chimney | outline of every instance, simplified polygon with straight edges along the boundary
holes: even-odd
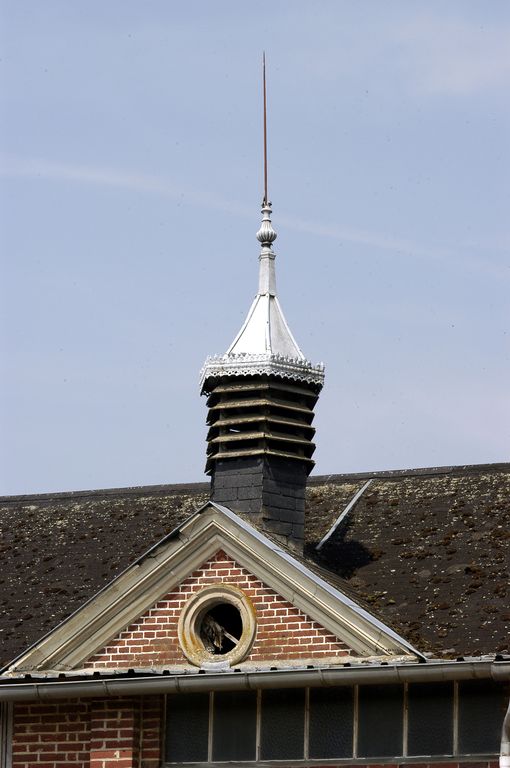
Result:
[[[251,518],[260,528],[297,551],[303,551],[303,542],[306,481],[314,463],[312,456],[315,450],[313,421],[315,404],[324,381],[324,368],[322,364],[314,366],[303,355],[287,325],[276,294],[275,255],[271,245],[277,237],[271,222],[271,204],[264,201],[262,208],[262,224],[256,237],[261,244],[258,291],[242,328],[225,354],[207,359],[201,374],[201,393],[207,396],[208,415],[207,454],[206,473],[211,476],[211,499]]]

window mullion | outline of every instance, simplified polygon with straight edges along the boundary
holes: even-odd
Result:
[[[262,695],[262,690],[258,688],[257,693],[256,722],[256,760],[259,761],[260,759],[261,743],[261,717]]]
[[[305,690],[305,700],[304,723],[304,741],[303,750],[304,758],[306,761],[309,757],[309,734],[310,712],[310,688],[307,687]]]
[[[403,756],[407,756],[408,752],[408,724],[409,720],[408,699],[408,683],[406,682],[403,687],[403,729],[402,752]]]
[[[453,754],[458,756],[459,750],[459,683],[454,680],[453,687]]]
[[[212,762],[213,746],[213,727],[214,705],[214,691],[210,691],[209,696],[209,712],[208,735],[208,756],[207,758],[208,762]]]
[[[353,692],[353,706],[354,710],[353,715],[353,756],[355,759],[358,755],[358,731],[359,709],[359,685],[355,684]]]

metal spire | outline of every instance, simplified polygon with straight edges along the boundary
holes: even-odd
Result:
[[[262,222],[256,236],[262,246],[260,255],[259,284],[259,295],[267,294],[276,295],[276,283],[274,263],[275,255],[272,250],[272,244],[275,240],[277,235],[272,226],[271,219],[271,203],[268,198],[267,161],[267,109],[266,86],[266,64],[264,51],[263,56],[263,157],[264,179],[264,195],[262,203]]]
[[[293,336],[284,316],[276,294],[275,255],[271,244],[278,238],[271,221],[271,203],[268,198],[266,61],[263,53],[263,147],[264,195],[262,203],[262,222],[256,236],[261,245],[259,257],[259,281],[258,290],[244,323],[231,345],[223,355],[208,357],[201,373],[201,392],[208,393],[209,381],[225,376],[238,377],[257,375],[272,375],[285,379],[308,382],[320,388],[324,380],[324,368],[322,364],[314,365],[306,359]]]
[[[264,150],[263,154],[264,162],[264,191],[263,206],[268,205],[268,195],[267,172],[267,113],[266,90],[266,75],[265,52],[263,52],[263,132]]]

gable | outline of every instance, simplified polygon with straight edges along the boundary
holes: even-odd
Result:
[[[80,668],[95,653],[149,611],[220,550],[227,552],[234,561],[285,600],[345,644],[346,648],[363,657],[406,658],[416,660],[420,655],[408,642],[378,620],[345,594],[310,570],[288,552],[225,507],[210,502],[148,552],[67,620],[16,660],[9,668],[9,672],[40,670],[66,670]],[[193,643],[192,632],[189,642]]]
[[[206,587],[227,582],[241,590],[249,599],[255,610],[256,633],[252,647],[242,663],[279,665],[302,664],[304,660],[338,661],[357,654],[342,641],[284,598],[240,564],[223,550],[219,550],[173,590],[167,594],[87,660],[83,666],[91,669],[134,667],[189,666],[189,662],[182,650],[178,634],[179,618],[188,601]],[[222,661],[222,653],[217,653],[213,660]]]

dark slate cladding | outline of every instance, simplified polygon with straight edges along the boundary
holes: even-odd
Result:
[[[508,652],[510,573],[510,464],[504,464],[309,478],[305,524],[305,560],[316,573],[364,604],[384,622],[395,629],[420,650],[442,658]],[[207,483],[0,498],[0,665],[7,663],[57,625],[183,521],[210,497]],[[355,494],[370,477],[373,481],[319,554],[315,548]],[[262,529],[262,523],[247,512],[239,513]]]
[[[208,424],[206,473],[211,476],[212,500],[228,505],[234,511],[247,514],[260,522],[262,529],[276,537],[284,544],[299,552],[303,551],[306,481],[314,464],[312,457],[316,447],[312,440],[315,430],[313,426],[314,408],[321,387],[315,384],[290,382],[275,376],[245,376],[240,381],[227,375],[220,379],[208,378],[203,387],[208,393]]]
[[[253,524],[258,526],[266,533],[284,537],[289,543],[296,542],[302,544],[304,532],[305,492],[308,473],[306,467],[297,462],[273,457],[269,460],[265,457],[256,456],[239,460],[217,461],[211,481],[211,498],[236,512],[243,513]]]

